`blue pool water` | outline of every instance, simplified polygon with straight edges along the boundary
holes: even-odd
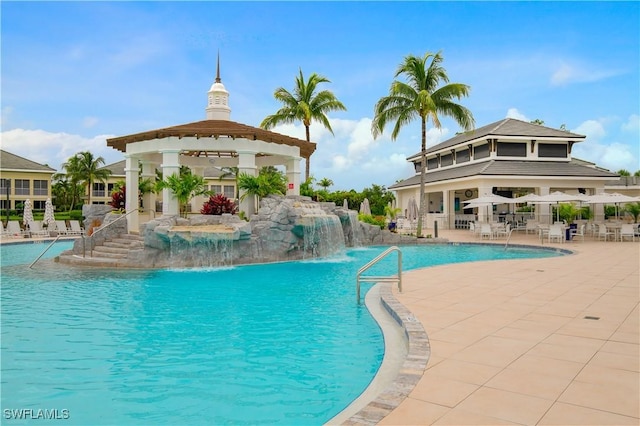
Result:
[[[355,304],[355,276],[358,268],[381,252],[385,247],[354,249],[332,259],[201,270],[130,271],[73,269],[47,260],[30,270],[26,267],[45,247],[41,245],[2,246],[1,379],[2,409],[67,410],[65,424],[170,425],[227,424],[323,424],[343,409],[365,389],[379,368],[383,355],[383,335],[365,307]],[[485,246],[456,246],[403,247],[404,270],[445,263],[504,258],[556,256],[555,252]],[[374,275],[393,273],[397,258],[393,255],[370,272]],[[69,246],[57,247],[51,256]],[[30,423],[13,420],[11,424]]]

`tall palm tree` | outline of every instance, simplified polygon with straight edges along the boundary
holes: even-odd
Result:
[[[317,86],[321,83],[330,83],[328,79],[313,72],[306,82],[301,69],[296,79],[293,94],[281,87],[276,89],[274,93],[274,98],[284,105],[275,114],[267,116],[259,126],[265,129],[270,129],[279,124],[288,124],[301,121],[305,127],[306,135],[306,141],[310,143],[310,126],[313,120],[320,123],[333,134],[334,134],[326,114],[331,111],[346,110],[345,106],[339,101],[331,91],[325,90],[316,93]],[[305,180],[309,178],[310,170],[310,155],[306,159]]]
[[[332,179],[327,178],[322,178],[317,184],[326,190],[335,183],[331,180]]]
[[[95,157],[90,151],[84,151],[76,154],[67,161],[63,166],[72,183],[79,183],[86,187],[87,195],[87,204],[91,204],[91,191],[93,182],[98,181],[105,182],[111,174],[110,170],[101,168],[105,163],[104,157]]]
[[[440,52],[435,54],[427,52],[422,58],[411,55],[406,56],[398,66],[394,79],[402,75],[406,78],[407,82],[393,81],[389,90],[389,95],[380,99],[376,104],[374,110],[374,118],[372,122],[372,134],[374,138],[380,135],[388,122],[396,121],[391,136],[393,141],[397,138],[401,129],[415,119],[419,118],[421,122],[421,147],[420,202],[417,229],[417,237],[422,235],[422,224],[425,208],[426,138],[426,126],[429,118],[436,129],[441,129],[440,115],[451,117],[466,131],[474,128],[475,122],[471,112],[466,108],[452,101],[469,95],[470,87],[464,84],[456,83],[449,83],[449,79],[445,69],[441,65],[443,59]]]

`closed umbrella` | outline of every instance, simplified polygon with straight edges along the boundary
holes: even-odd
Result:
[[[34,221],[33,213],[32,208],[32,203],[29,198],[24,202],[23,217],[23,224],[28,225],[29,223]]]
[[[47,226],[47,227],[55,223],[54,210],[54,208],[50,198],[48,198],[45,203],[45,209],[44,213],[43,224]]]

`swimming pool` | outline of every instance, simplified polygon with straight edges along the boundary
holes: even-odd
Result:
[[[354,300],[356,270],[386,247],[354,249],[332,259],[202,270],[135,271],[74,269],[45,260],[32,270],[25,267],[45,248],[40,244],[31,256],[21,253],[22,264],[6,253],[17,248],[2,246],[2,381],[3,409],[47,409],[68,410],[67,424],[323,424],[343,409],[365,389],[383,361],[383,334],[364,306],[358,306]],[[445,263],[504,258],[554,256],[559,253],[480,245],[403,247],[404,270]],[[391,274],[396,263],[393,256],[371,270],[371,274]]]

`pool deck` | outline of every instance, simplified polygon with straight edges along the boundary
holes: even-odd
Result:
[[[440,266],[403,273],[403,293],[392,293],[422,324],[428,336],[431,354],[424,373],[408,396],[378,425],[489,425],[507,424],[530,425],[640,425],[639,403],[640,399],[639,303],[640,299],[640,242],[598,242],[586,236],[585,241],[543,244],[575,251],[572,255],[542,259],[504,260]],[[455,242],[479,242],[467,231],[440,231],[440,236]],[[541,245],[537,236],[513,233],[511,244]]]

